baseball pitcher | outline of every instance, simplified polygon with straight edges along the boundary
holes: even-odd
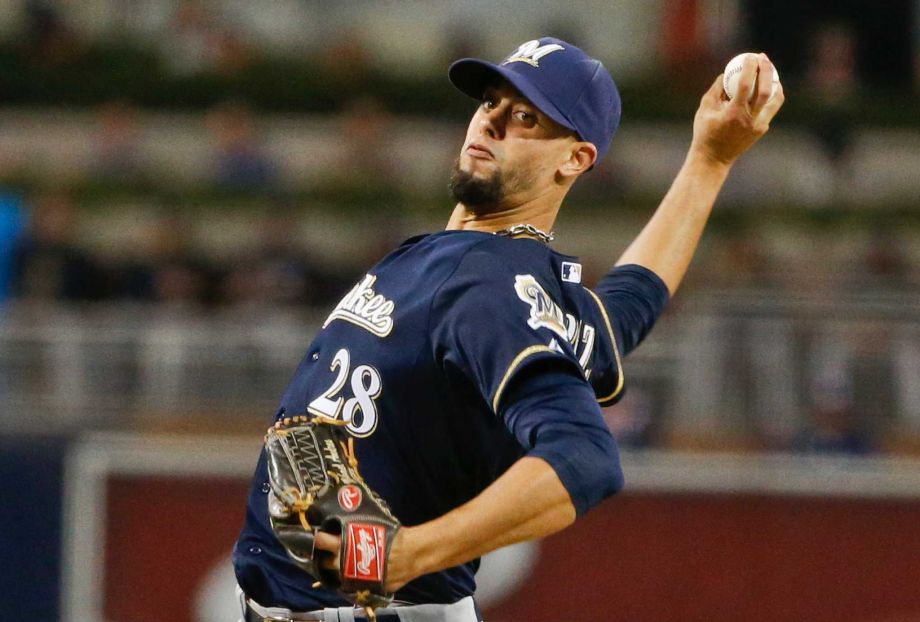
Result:
[[[701,99],[687,157],[671,188],[645,228],[593,290],[582,283],[580,260],[551,249],[553,224],[568,190],[606,155],[618,126],[622,107],[617,88],[603,64],[564,40],[545,37],[523,43],[498,63],[466,58],[450,65],[449,78],[459,90],[478,101],[449,183],[456,202],[445,231],[410,238],[364,274],[327,316],[283,394],[255,471],[244,526],[233,555],[244,620],[406,620],[430,622],[476,622],[482,619],[474,598],[478,559],[493,549],[560,531],[624,485],[615,442],[603,421],[600,406],[615,402],[625,388],[621,359],[642,341],[681,282],[718,193],[734,161],[765,133],[784,100],[781,86],[772,97],[769,79],[757,85],[750,101],[726,98],[719,76]],[[774,69],[764,54],[746,59],[739,89],[744,94]]]

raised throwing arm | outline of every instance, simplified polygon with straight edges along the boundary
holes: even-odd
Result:
[[[651,270],[663,280],[672,294],[676,291],[686,272],[718,194],[734,161],[768,131],[770,123],[784,102],[784,93],[781,85],[771,99],[772,80],[760,80],[753,101],[747,102],[740,98],[728,100],[723,91],[721,74],[703,97],[695,117],[692,143],[682,168],[653,216],[638,236],[617,261],[617,265],[636,264]],[[759,73],[770,76],[774,68],[765,54],[747,58],[740,78],[739,93],[749,92]]]

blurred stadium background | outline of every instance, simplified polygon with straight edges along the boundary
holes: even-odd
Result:
[[[233,0],[6,0],[0,4],[0,548],[0,620],[202,622],[235,619],[227,556],[242,519],[244,494],[264,427],[303,350],[328,309],[374,261],[409,234],[442,229],[449,213],[446,178],[473,106],[446,82],[446,64],[466,54],[498,59],[522,41],[547,33],[573,41],[602,58],[622,89],[625,117],[609,158],[577,186],[558,223],[556,249],[583,257],[588,283],[602,274],[648,218],[683,159],[698,98],[729,58],[743,49],[765,50],[781,71],[788,99],[770,134],[735,167],[686,284],[649,340],[626,361],[628,393],[606,416],[624,448],[629,490],[562,535],[497,555],[486,564],[482,597],[491,621],[609,618],[627,620],[920,620],[920,3],[916,0],[575,0],[568,2]]]

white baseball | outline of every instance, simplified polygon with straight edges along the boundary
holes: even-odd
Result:
[[[723,88],[729,99],[734,99],[738,90],[738,86],[745,59],[749,56],[757,57],[757,54],[748,52],[740,54],[731,59],[725,68],[723,78]],[[773,73],[771,99],[775,94],[780,83],[778,73],[774,66]],[[754,97],[759,77],[752,85],[747,100],[751,101]]]

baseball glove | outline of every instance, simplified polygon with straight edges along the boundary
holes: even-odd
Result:
[[[388,605],[394,596],[384,590],[389,551],[400,524],[387,505],[366,483],[358,471],[352,438],[343,430],[344,422],[324,417],[297,417],[282,419],[267,431],[265,440],[270,488],[268,506],[273,531],[293,561],[316,579],[318,584],[337,591],[352,602],[364,608],[372,621],[375,617],[374,609]],[[341,535],[341,545],[338,570],[331,570],[322,566],[320,560],[327,552],[314,549],[316,530]]]

